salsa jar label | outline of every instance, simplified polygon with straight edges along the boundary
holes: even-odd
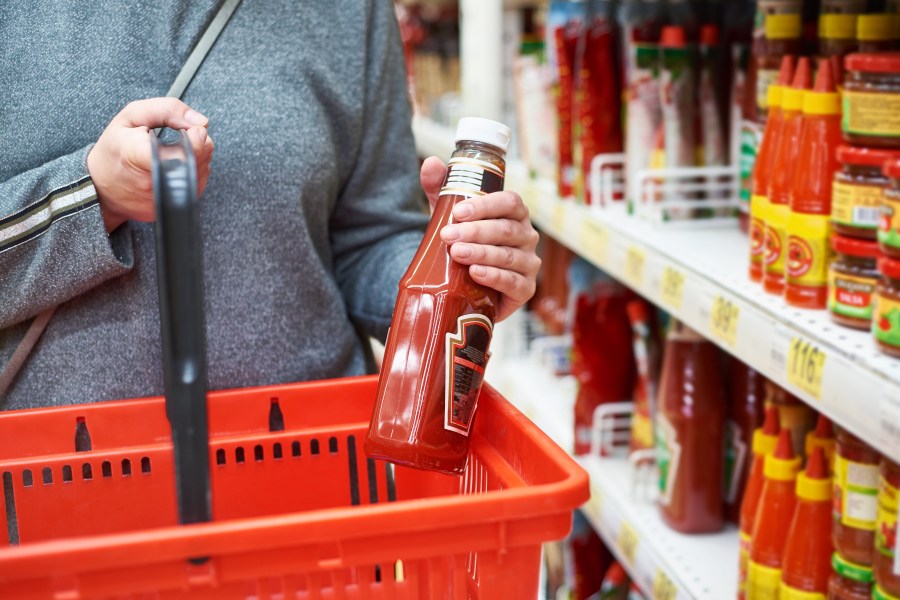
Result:
[[[749,563],[746,598],[757,600],[779,600],[779,590],[781,583],[781,576],[782,570],[779,568],[768,567],[755,562],[751,560]]]
[[[677,437],[677,431],[661,411],[657,415],[656,441],[657,453],[657,461],[659,472],[660,503],[667,506],[671,503],[674,485],[677,477],[680,462],[681,446]]]
[[[884,190],[882,195],[881,210],[877,235],[877,240],[880,244],[896,248],[900,248],[900,195],[888,190]]]
[[[826,595],[820,592],[811,592],[802,590],[789,586],[782,581],[780,587],[779,600],[826,600]]]
[[[830,216],[791,213],[788,218],[787,228],[788,238],[788,247],[785,266],[788,283],[810,286],[823,286],[828,282],[828,266],[832,259],[833,253],[830,247]]]
[[[878,227],[882,197],[882,188],[878,186],[851,184],[834,180],[832,188],[832,221],[841,225],[873,230]]]
[[[843,95],[842,128],[846,133],[891,137],[900,136],[900,95],[885,93],[874,93],[850,91],[844,90]]]
[[[895,553],[898,513],[898,489],[892,485],[886,478],[881,477],[878,495],[878,504],[877,521],[875,533],[875,549],[883,555],[892,558]]]
[[[751,261],[755,263],[761,263],[765,252],[765,221],[767,217],[769,202],[767,196],[757,195],[752,195],[751,200],[750,209],[751,213],[750,230],[749,234],[750,240],[750,247]]]
[[[832,269],[829,273],[829,298],[828,307],[830,311],[838,315],[868,321],[872,319],[873,305],[873,297],[878,281],[874,278],[867,278],[843,274],[836,272]]]
[[[784,273],[784,251],[786,227],[790,213],[790,205],[774,204],[770,203],[767,210],[765,228],[765,253],[764,260],[766,273],[780,274]]]
[[[879,476],[879,469],[877,465],[858,463],[846,459],[837,453],[834,464],[834,519],[849,527],[871,531],[875,529],[878,505],[877,500]]]
[[[888,345],[900,347],[900,303],[881,294],[876,294],[873,310],[873,325],[872,330],[876,340]]]
[[[489,347],[492,335],[492,322],[483,315],[473,313],[459,316],[456,333],[448,333],[446,339],[446,376],[444,428],[468,436],[474,416],[486,366],[490,356]]]
[[[488,162],[470,158],[457,157],[449,159],[447,175],[439,196],[452,195],[470,197],[484,195],[503,190],[504,174],[498,167]]]

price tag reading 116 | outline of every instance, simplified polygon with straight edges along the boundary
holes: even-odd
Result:
[[[786,367],[787,381],[811,395],[817,400],[821,400],[822,377],[826,359],[826,353],[813,344],[798,337],[793,337],[790,343]]]
[[[732,301],[720,295],[715,295],[712,306],[710,316],[710,329],[712,336],[724,342],[733,348],[736,344],[736,338],[738,322],[740,314],[739,307]]]

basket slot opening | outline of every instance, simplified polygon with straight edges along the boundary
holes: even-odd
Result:
[[[393,502],[397,500],[395,479],[394,468],[392,464],[386,462],[384,463],[387,483],[387,498],[388,502]]]
[[[216,465],[220,466],[226,464],[226,457],[224,449],[221,448],[216,450]]]
[[[92,471],[92,467],[90,463],[84,463],[82,466],[82,476],[83,480],[92,480],[93,478]]]
[[[103,461],[101,465],[102,477],[104,478],[108,478],[112,477],[112,470],[110,461]]]
[[[70,465],[64,465],[62,468],[62,478],[63,482],[72,482],[73,478],[73,474],[72,469]]]
[[[283,455],[282,446],[280,442],[273,443],[273,458],[277,460],[282,459]]]
[[[235,461],[238,463],[245,463],[245,453],[243,447],[238,446],[235,450]]]
[[[84,452],[92,450],[92,446],[91,437],[84,417],[76,417],[75,442],[75,452]]]
[[[151,462],[149,456],[145,456],[141,458],[141,471],[143,474],[147,474],[151,473]]]
[[[296,458],[301,456],[301,449],[300,442],[298,441],[293,441],[291,445],[292,457]]]
[[[351,506],[356,506],[360,504],[359,476],[358,471],[356,445],[356,437],[350,434],[347,438],[348,464],[350,493]],[[317,450],[317,442],[313,440],[316,445]]]
[[[285,427],[283,414],[280,407],[278,398],[273,397],[271,400],[269,415],[269,431],[272,432],[284,431]]]
[[[319,442],[317,439],[313,438],[310,442],[310,453],[313,455],[319,455],[320,450],[319,447]]]
[[[13,486],[13,477],[11,472],[5,471],[2,476],[7,525],[8,540],[10,545],[19,545],[19,540],[18,523]]]
[[[131,460],[126,458],[122,460],[121,464],[122,468],[122,473],[123,477],[131,476],[132,472],[131,467]]]
[[[42,477],[44,485],[51,485],[53,482],[52,469],[49,467],[44,467],[42,470]]]
[[[375,461],[370,458],[366,458],[367,465],[367,469],[369,493],[369,499],[370,503],[375,504],[378,502],[377,469]]]
[[[334,454],[338,453],[338,441],[336,437],[333,436],[329,438],[329,453]]]
[[[33,475],[31,469],[24,469],[23,472],[23,487],[33,487]]]
[[[382,580],[381,570],[380,565],[376,564],[374,567],[375,578],[375,582],[379,582],[379,584]]]
[[[264,459],[264,454],[262,445],[258,444],[254,448],[254,459],[258,462],[262,462]]]

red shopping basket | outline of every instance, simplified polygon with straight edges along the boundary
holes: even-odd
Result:
[[[361,448],[376,394],[376,377],[358,378],[210,393],[209,398],[210,457],[214,522],[178,526],[171,434],[162,398],[0,413],[0,463],[5,501],[0,506],[5,525],[0,531],[0,596],[4,598],[54,598],[60,600],[96,598],[279,598],[326,599],[536,598],[541,542],[564,537],[570,527],[571,511],[589,497],[587,475],[539,429],[487,385],[482,392],[467,471],[461,478],[393,466],[366,458]]]

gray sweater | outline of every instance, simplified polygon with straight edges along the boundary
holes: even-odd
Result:
[[[244,0],[184,95],[185,102],[210,118],[209,131],[216,143],[209,182],[201,200],[210,388],[219,389],[361,374],[365,369],[365,354],[358,332],[384,339],[390,320],[398,282],[420,241],[427,219],[410,128],[410,113],[397,26],[389,0]],[[107,236],[86,167],[86,155],[109,121],[130,100],[164,95],[219,4],[219,0],[101,1],[0,2],[0,364],[6,363],[33,316],[51,306],[61,305],[0,407],[8,409],[77,403],[161,394],[163,389],[152,225],[129,223]]]

